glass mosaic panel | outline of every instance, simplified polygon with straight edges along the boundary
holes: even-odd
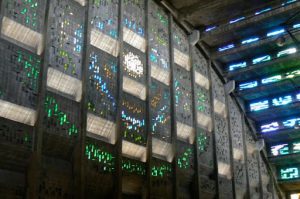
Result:
[[[87,96],[88,104],[87,104],[89,112],[94,114],[97,116],[107,119],[111,121],[116,121],[117,97],[117,88],[118,60],[114,57],[102,51],[91,48],[89,55],[88,82],[89,80],[88,87],[88,91]]]
[[[173,168],[171,163],[167,162],[154,158],[153,158],[151,162],[152,163],[151,170],[151,195],[154,199],[155,197],[160,198],[172,198],[172,192],[173,186],[172,184]]]
[[[124,7],[123,22],[123,26],[131,30],[135,33],[142,37],[145,37],[145,22],[144,17],[146,12],[145,11],[145,1],[143,0],[123,0]]]
[[[113,39],[117,39],[118,37],[118,22],[119,0],[92,0],[91,6],[89,11],[91,16],[92,16],[91,22],[92,26],[91,28],[96,28],[96,29],[113,38]]]
[[[177,118],[175,119],[179,122],[181,122],[190,126],[192,126],[193,122],[193,114],[192,99],[191,80],[191,76],[190,72],[187,71],[179,66],[175,65],[175,94],[175,101]]]
[[[78,104],[72,101],[52,93],[48,92],[45,98],[44,107],[44,117],[43,122],[44,128],[48,133],[53,134],[57,134],[68,137],[78,137],[80,130],[80,125],[79,127],[80,121],[79,108]]]
[[[212,133],[206,131],[199,128],[197,129],[198,132],[197,143],[199,154],[199,160],[198,165],[199,163],[200,168],[205,167],[214,168],[214,157],[213,142],[213,138]],[[201,169],[200,170],[201,172]]]
[[[2,56],[0,67],[0,99],[2,99],[18,105],[24,106],[35,109],[37,105],[39,86],[39,79],[41,68],[41,58],[21,48],[0,39],[0,52]]]
[[[42,32],[44,20],[45,8],[46,3],[42,0],[4,0],[2,3],[3,7],[5,7],[3,15],[33,30],[38,32]]]
[[[173,42],[174,48],[175,48],[183,53],[187,55],[189,54],[189,45],[188,38],[185,32],[175,23],[173,23],[173,28],[172,26],[173,34]]]
[[[194,159],[194,149],[193,145],[189,145],[185,143],[178,141],[177,144],[177,167],[181,170],[188,170],[192,169],[193,170],[195,166]]]
[[[196,84],[195,89],[196,105],[196,109],[197,111],[202,113],[210,117],[211,113],[210,102],[210,96],[209,91]]]
[[[144,84],[146,83],[146,68],[145,55],[140,51],[126,44],[124,44],[123,61],[123,68],[124,74],[125,76],[138,82]]]
[[[150,75],[160,81],[164,82],[169,83],[170,65],[169,56],[170,58],[169,49],[169,21],[168,16],[154,1],[150,1],[150,5],[149,30],[149,43],[150,49],[149,56],[152,72],[151,70],[152,75]],[[165,81],[162,79],[166,79]]]
[[[121,113],[121,129],[123,137],[127,141],[142,145],[146,145],[147,137],[146,133],[145,118],[145,102],[142,101],[132,96],[127,94],[123,94]]]
[[[85,147],[85,157],[88,161],[91,164],[96,165],[97,171],[97,172],[106,173],[114,173],[115,171],[115,166],[116,158],[113,152],[111,145],[104,143],[100,142],[92,141],[92,139],[88,139],[86,142]]]
[[[81,80],[82,53],[83,44],[84,38],[84,9],[79,4],[72,0],[67,0],[63,1],[59,0],[52,0],[50,5],[49,28],[49,42],[48,46],[50,46],[49,53],[49,66],[50,66],[68,75],[76,78]]]
[[[170,104],[170,88],[166,86],[158,81],[152,79],[150,89],[150,107],[151,127],[151,131],[153,136],[165,141],[170,142],[171,142],[171,125]]]

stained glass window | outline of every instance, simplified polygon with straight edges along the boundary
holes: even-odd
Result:
[[[124,4],[123,25],[123,40],[132,46],[141,51],[144,52],[146,51],[146,41],[144,37],[145,37],[145,2],[144,0],[123,0]]]
[[[145,176],[146,174],[146,170],[145,163],[144,163],[130,159],[126,158],[123,157],[122,162],[122,169],[124,174],[124,172],[127,173],[131,173],[137,175]]]
[[[168,85],[169,85],[170,81],[170,76],[169,49],[169,29],[168,31],[169,23],[168,16],[159,6],[154,3],[154,1],[150,1],[150,6],[151,8],[149,21],[149,42],[150,48],[149,57],[151,65],[151,76],[156,79]]]
[[[88,78],[89,82],[88,87],[89,85],[88,100],[88,108],[89,112],[106,119],[113,121],[115,121],[116,117],[116,113],[117,101],[116,97],[117,93],[117,74],[118,70],[117,59],[110,55],[106,53],[95,50],[91,50],[89,57],[90,61],[89,60]]]
[[[61,1],[59,0],[52,0],[50,8],[50,17],[49,22],[50,30],[49,32],[51,49],[49,49],[49,65],[54,68],[66,74],[76,78],[81,79],[82,52],[84,36],[83,34],[84,30],[84,9],[78,4],[72,0]]]
[[[0,66],[0,87],[1,91],[0,99],[6,100],[12,103],[24,106],[35,109],[37,104],[37,96],[39,88],[39,80],[41,68],[41,58],[21,48],[0,39],[0,52],[3,57]]]
[[[151,131],[153,135],[154,136],[166,141],[171,141],[171,131],[170,133],[171,125],[170,104],[170,88],[169,88],[163,84],[153,79],[151,83],[150,90],[151,119]]]
[[[142,101],[134,97],[127,94],[124,94],[123,96],[121,112],[121,126],[122,134],[124,139],[134,143],[142,145],[146,145],[147,135],[146,136],[145,117],[145,103]]]
[[[45,114],[43,123],[44,127],[47,131],[49,133],[59,134],[64,136],[71,137],[78,136],[80,130],[79,126],[80,122],[79,113],[79,108],[75,102],[69,100],[55,94],[48,92],[46,98],[45,96],[44,109]]]
[[[45,1],[39,0],[6,0],[2,3],[6,9],[4,9],[4,15],[17,22],[35,31],[41,32],[44,18]]]
[[[289,167],[287,168],[281,168],[280,171],[280,177],[282,180],[286,180],[299,178],[299,168],[297,167]]]
[[[93,16],[91,21],[92,27],[115,39],[119,38],[118,37],[118,0],[93,0],[91,6],[90,12],[92,16]]]
[[[95,142],[91,141],[87,141],[85,147],[85,155],[87,159],[98,164],[97,168],[97,172],[110,173],[116,172],[115,171],[115,164],[116,158],[109,146],[103,143],[99,144]]]
[[[177,165],[179,169],[194,169],[194,154],[193,145],[189,145],[185,143],[179,141],[178,143],[177,141]]]
[[[193,118],[192,113],[192,102],[191,83],[191,79],[190,72],[189,72],[178,66],[175,67],[176,70],[175,81],[175,100],[177,117],[177,121],[179,121],[189,125],[192,125]]]
[[[90,5],[91,25],[91,44],[96,47],[116,57],[117,57],[119,53],[118,30],[119,9],[118,0],[93,0]]]

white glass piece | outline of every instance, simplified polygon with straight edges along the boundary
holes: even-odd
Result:
[[[210,132],[212,131],[212,122],[211,117],[208,116],[200,112],[197,112],[197,123],[201,126],[203,127]]]
[[[225,118],[227,117],[227,113],[225,104],[222,102],[216,99],[214,99],[214,112],[219,115]]]
[[[39,32],[34,31],[27,27],[10,19],[4,16],[2,20],[1,35],[7,38],[21,43],[26,47],[28,47],[28,50],[39,55],[41,55],[43,51],[44,47],[43,42],[43,38],[42,34],[38,33]]]
[[[191,65],[190,59],[189,55],[185,54],[186,53],[183,53],[175,48],[174,49],[174,62],[178,65],[184,68],[189,71],[190,71]]]
[[[144,53],[146,52],[146,42],[145,38],[142,37],[131,30],[125,27],[123,27],[123,40],[130,45],[138,49]]]
[[[126,157],[138,160],[144,162],[146,162],[147,158],[147,151],[146,147],[129,142],[125,140],[123,140],[122,143],[122,154]]]
[[[94,28],[91,31],[91,37],[90,44],[96,47],[97,48],[102,50],[114,56],[115,57],[117,57],[119,53],[119,41],[109,36]]]
[[[176,124],[177,122],[177,136],[178,138],[187,142],[190,144],[193,144],[195,139],[195,132],[193,128],[193,127],[190,126],[177,121]]]
[[[37,118],[37,114],[35,110],[22,106],[15,104],[2,100],[0,100],[0,117],[1,117],[14,121],[32,126],[36,123]]]
[[[162,159],[167,161],[171,163],[173,160],[174,156],[174,152],[171,143],[165,142],[161,140],[156,138],[152,138],[152,153],[154,157]]]
[[[87,129],[86,129],[89,135],[91,133],[91,137],[95,137],[92,134],[104,138],[104,141],[107,141],[108,143],[115,144],[116,142],[116,124],[113,122],[94,115],[89,113],[88,112],[87,119]]]
[[[144,101],[146,100],[146,87],[142,84],[127,77],[123,76],[123,91],[124,91],[135,96]]]
[[[165,85],[169,85],[170,83],[170,72],[166,70],[162,69],[162,68],[152,64],[151,69],[151,77],[165,84]]]
[[[48,68],[47,81],[47,87],[51,90],[57,91],[72,97],[72,99],[78,102],[82,101],[81,100],[82,94],[82,83],[80,80],[65,74],[51,67]]]
[[[204,88],[207,90],[209,90],[210,84],[209,85],[209,80],[204,76],[201,74],[197,72],[195,72],[195,83]]]

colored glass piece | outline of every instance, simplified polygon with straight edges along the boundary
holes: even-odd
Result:
[[[253,65],[258,64],[263,62],[270,61],[271,60],[271,56],[270,55],[266,55],[264,56],[260,56],[262,57],[255,58],[252,60],[252,64],[255,64]]]
[[[229,65],[229,71],[234,71],[234,70],[247,67],[247,62],[240,62],[242,63],[237,63]]]
[[[231,44],[218,48],[219,53],[220,52],[228,50],[233,48],[236,46],[234,44]]]
[[[267,109],[269,108],[269,104],[268,100],[266,100],[262,101],[253,103],[250,104],[250,111],[258,111],[262,110]]]
[[[279,129],[280,127],[278,122],[271,122],[273,123],[266,124],[261,126],[261,132],[264,133],[275,131]]]
[[[280,145],[272,146],[271,148],[271,152],[273,156],[284,155],[289,154],[289,149],[288,144],[282,144]]]
[[[239,85],[239,90],[244,90],[254,88],[258,86],[258,82],[256,81],[251,81],[253,82],[248,82],[240,84]]]

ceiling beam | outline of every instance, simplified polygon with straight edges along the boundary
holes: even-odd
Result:
[[[205,1],[201,1],[185,7],[179,9],[179,11],[183,16],[188,17],[192,15],[196,12],[197,12],[209,9],[213,9],[217,7],[221,7],[228,4],[235,3],[236,3],[236,0],[215,0],[209,1],[211,0],[207,0]]]
[[[209,39],[213,37],[217,37],[219,35],[226,33],[234,32],[237,29],[246,27],[256,23],[260,21],[262,21],[272,17],[273,16],[280,15],[289,12],[297,11],[300,7],[300,2],[296,2],[296,3],[291,4],[284,7],[280,7],[278,8],[262,14],[251,17],[248,18],[240,22],[232,24],[225,23],[218,26],[218,28],[212,31],[208,32],[203,32],[202,35],[201,40],[204,40]]]

